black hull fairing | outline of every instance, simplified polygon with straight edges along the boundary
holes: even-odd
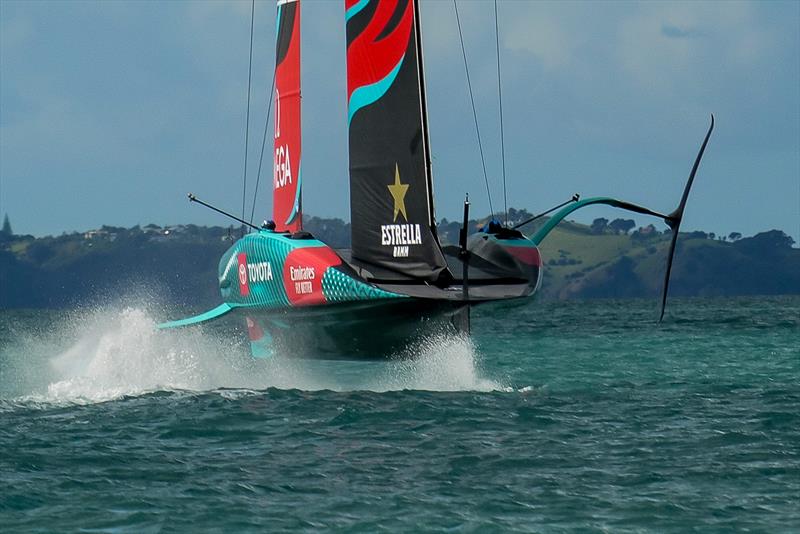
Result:
[[[415,357],[423,343],[438,336],[452,336],[462,332],[467,319],[468,307],[464,302],[410,298],[369,302],[349,303],[302,309],[286,309],[270,312],[263,310],[242,310],[238,312],[245,317],[253,356],[259,358],[271,357],[335,360],[379,360]]]

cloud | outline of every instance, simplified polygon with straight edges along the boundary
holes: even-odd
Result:
[[[735,69],[753,68],[774,49],[776,43],[770,35],[770,30],[759,17],[754,5],[748,2],[732,2],[724,4],[701,2],[686,3],[640,3],[619,21],[616,33],[616,60],[623,68],[623,73],[634,82],[660,94],[667,94],[700,76],[728,79]]]
[[[530,21],[521,21],[517,19],[513,19],[503,38],[505,47],[513,51],[520,51],[527,52],[537,59],[546,69],[550,69],[567,66],[571,60],[578,42],[569,35],[568,30],[560,25],[553,17],[546,15],[541,15]]]
[[[664,23],[661,28],[661,32],[665,37],[678,39],[687,38],[698,38],[704,36],[703,32],[697,30],[692,28],[682,28]]]
[[[529,54],[546,69],[552,69],[569,66],[573,62],[575,54],[585,40],[586,33],[581,30],[581,19],[571,6],[548,3],[520,4],[501,4],[499,16],[501,25],[502,43],[507,50]]]

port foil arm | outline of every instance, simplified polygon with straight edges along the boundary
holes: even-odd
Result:
[[[575,211],[584,207],[597,204],[603,204],[629,211],[658,217],[668,221],[671,216],[659,213],[644,207],[638,205],[608,197],[593,197],[576,201],[566,206],[549,218],[546,224],[535,233],[530,239],[538,246],[557,225],[565,218]]]
[[[168,329],[194,325],[200,324],[220,318],[234,309],[226,303],[223,303],[215,308],[195,316],[177,320],[162,323],[157,325],[157,329]]]

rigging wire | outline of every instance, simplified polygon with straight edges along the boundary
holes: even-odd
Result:
[[[494,12],[496,36],[496,50],[497,70],[498,92],[499,108],[500,130],[501,151],[503,190],[505,221],[505,225],[508,226],[508,208],[507,199],[506,176],[504,141],[503,111],[502,102],[501,77],[500,57],[499,48],[499,34],[498,17],[497,0],[494,0]]]
[[[251,213],[249,221],[252,223],[254,217],[254,213],[259,186],[266,140],[268,130],[271,111],[271,106],[274,98],[273,97],[275,89],[275,71],[273,68],[273,73],[270,92],[268,99],[268,107],[265,122],[258,167],[257,175],[257,179],[254,192]]]
[[[472,110],[478,142],[483,172],[491,216],[493,217],[494,213],[486,168],[485,160],[482,145],[477,116],[471,84],[465,48],[457,5],[457,1],[453,0],[456,18],[464,63]]]
[[[254,27],[254,10],[255,0],[252,0],[251,5],[250,43],[248,77],[247,100],[244,158],[242,202],[242,220],[245,216],[246,204],[247,174],[248,151],[249,139],[250,100],[251,92],[252,70],[253,43]]]

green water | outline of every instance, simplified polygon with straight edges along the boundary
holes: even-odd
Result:
[[[4,532],[253,532],[276,531],[409,532],[432,531],[481,532],[800,532],[800,297],[672,301],[664,325],[655,326],[656,304],[650,301],[545,303],[477,308],[473,314],[474,339],[432,339],[413,361],[364,364],[250,360],[239,339],[217,329],[155,332],[152,325],[163,318],[158,312],[120,306],[80,312],[0,312],[0,530]]]

